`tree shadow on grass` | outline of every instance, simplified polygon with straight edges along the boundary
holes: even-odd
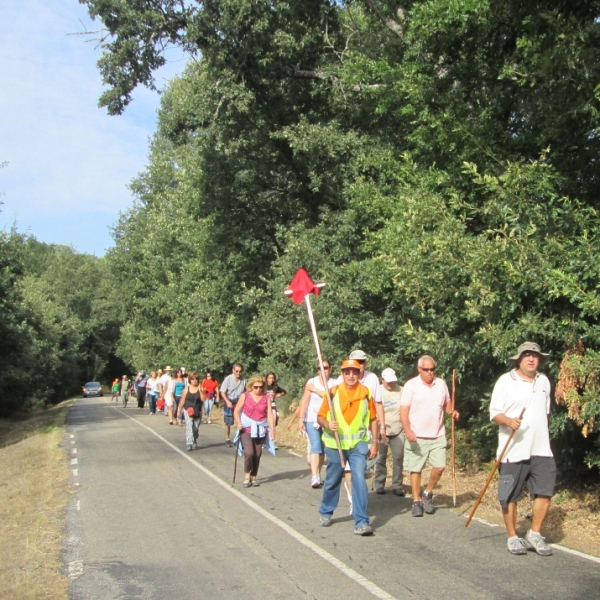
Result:
[[[43,433],[48,433],[57,427],[62,427],[65,422],[66,414],[75,401],[75,399],[70,399],[53,406],[36,410],[29,413],[15,415],[9,418],[0,419],[0,448],[16,444],[36,434]]]

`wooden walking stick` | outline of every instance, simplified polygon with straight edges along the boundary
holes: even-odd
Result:
[[[333,402],[327,384],[327,378],[325,374],[318,336],[311,305],[310,298],[311,293],[318,295],[321,288],[325,286],[325,283],[315,284],[314,283],[304,268],[300,268],[296,273],[290,284],[289,289],[284,292],[286,296],[291,297],[296,304],[301,304],[303,300],[306,305],[309,322],[317,355],[321,377],[325,388],[324,392],[328,403],[330,414],[334,416]],[[336,443],[342,469],[345,469],[345,460],[342,451],[338,431],[333,432]]]
[[[517,431],[513,429],[494,466],[470,514],[465,524],[465,529],[469,525],[474,515],[474,514],[482,500],[493,477],[503,458],[516,432]],[[518,419],[522,419],[525,411],[524,407]]]
[[[453,506],[456,507],[456,450],[455,427],[455,420],[453,416],[451,416],[451,434],[452,456],[451,460],[452,482],[453,502]],[[456,369],[454,369],[452,373],[452,401],[451,399],[452,415],[453,415],[455,409],[456,389]]]

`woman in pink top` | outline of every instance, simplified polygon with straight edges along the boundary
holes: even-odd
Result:
[[[265,393],[266,381],[261,375],[253,375],[248,381],[246,392],[241,395],[235,406],[234,417],[236,425],[240,431],[240,437],[244,455],[244,465],[245,477],[243,485],[246,488],[260,485],[257,481],[257,475],[263,446],[268,435],[275,441],[275,432],[273,412],[270,408],[270,397]]]

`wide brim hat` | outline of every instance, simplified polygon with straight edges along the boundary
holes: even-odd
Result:
[[[364,351],[358,349],[351,352],[348,358],[351,360],[367,360],[367,356]]]
[[[165,371],[173,370],[171,366],[166,366],[165,369]]]
[[[523,343],[519,346],[516,354],[508,358],[512,361],[518,362],[521,356],[525,352],[534,352],[540,355],[541,359],[545,360],[549,357],[549,353],[543,353],[540,347],[537,343],[528,341]]]
[[[359,370],[361,369],[361,365],[356,360],[352,360],[348,359],[342,362],[340,368],[341,370],[350,369],[350,368]]]

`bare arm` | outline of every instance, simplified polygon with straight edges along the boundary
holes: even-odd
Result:
[[[409,418],[409,414],[410,406],[400,406],[400,415],[401,421],[407,440],[414,443],[417,439],[415,435],[410,427]]]
[[[518,417],[512,418],[509,417],[504,414],[499,414],[493,417],[492,421],[498,425],[506,426],[516,431],[521,425],[522,419]]]
[[[299,413],[299,419],[298,430],[303,431],[305,427],[304,421],[306,414],[311,392],[309,390],[307,385],[304,390],[304,392],[301,398],[298,409]]]
[[[275,441],[276,437],[275,419],[274,418],[273,410],[268,410],[267,413],[267,417],[269,428],[269,434],[272,441]]]
[[[372,438],[372,442],[369,451],[369,458],[373,459],[377,456],[378,452],[378,440],[377,433],[378,435],[379,425],[376,419],[372,419],[370,423],[370,427]]]
[[[379,428],[375,439],[379,439],[378,435],[381,435],[381,441],[384,442],[387,440],[387,436],[385,422],[385,414],[384,407],[382,402],[375,402],[375,408],[378,422],[375,425]]]
[[[185,404],[186,399],[188,391],[188,387],[185,387],[180,401],[177,410],[177,417],[179,417],[182,411]]]
[[[236,426],[241,431],[242,427],[240,415],[245,401],[245,394],[243,394],[236,403],[233,415]],[[227,401],[230,408],[232,404],[227,398],[226,403]],[[273,411],[267,411],[270,413]]]

